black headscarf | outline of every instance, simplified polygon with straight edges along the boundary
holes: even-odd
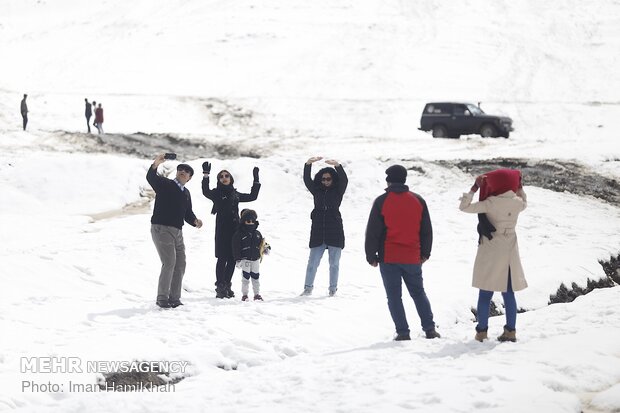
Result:
[[[317,187],[328,188],[335,188],[338,186],[338,182],[339,178],[338,173],[333,167],[325,167],[320,170],[316,173],[314,178],[314,182]],[[332,183],[330,187],[326,187],[322,182],[322,177],[324,173],[329,173],[332,179]]]

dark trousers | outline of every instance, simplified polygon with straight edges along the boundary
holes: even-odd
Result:
[[[22,113],[23,121],[23,129],[25,132],[26,128],[28,122],[28,118],[27,113]]]
[[[231,257],[227,258],[218,258],[216,265],[216,287],[223,286],[221,287],[229,288],[231,284],[232,277],[235,269],[235,262],[234,258]]]
[[[89,121],[90,121],[91,116],[86,116],[86,122],[88,130],[88,134],[89,133],[91,132],[90,125]]]
[[[423,331],[433,330],[435,327],[430,303],[424,289],[423,282],[421,264],[402,264],[380,263],[380,270],[387,296],[389,310],[398,334],[409,334],[410,332],[402,300],[402,285],[401,280],[405,282],[407,289],[415,304],[417,312],[420,318]]]

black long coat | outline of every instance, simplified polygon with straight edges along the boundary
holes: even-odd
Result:
[[[218,181],[217,187],[211,190],[209,187],[209,176],[203,178],[202,185],[202,189],[203,195],[214,203],[211,213],[216,215],[215,240],[215,257],[233,259],[232,242],[233,234],[237,231],[239,224],[239,211],[238,206],[239,202],[250,202],[256,200],[261,186],[257,181],[253,183],[250,194],[240,193],[233,186],[234,181],[232,177],[230,185],[223,185]]]
[[[312,222],[309,246],[311,248],[319,246],[324,243],[330,246],[344,248],[345,241],[342,217],[339,210],[342,200],[348,184],[348,178],[341,164],[335,168],[328,167],[322,169],[315,175],[314,180],[310,178],[311,169],[311,165],[304,164],[304,182],[307,188],[313,196],[314,200],[314,208],[311,213],[311,218]],[[321,181],[322,175],[327,172],[331,174],[333,180],[330,187],[324,186]]]

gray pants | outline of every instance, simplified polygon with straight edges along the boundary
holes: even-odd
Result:
[[[162,263],[158,286],[157,301],[165,301],[176,302],[180,301],[182,286],[182,281],[186,266],[186,259],[184,242],[181,230],[175,227],[156,224],[151,224],[151,231],[152,238]]]
[[[242,295],[248,295],[249,293],[249,289],[250,279],[246,279],[245,277],[242,277]],[[258,278],[251,278],[252,288],[253,286],[254,295],[256,295],[260,294],[260,283]]]
[[[249,284],[251,279],[254,295],[259,295],[260,293],[259,271],[260,267],[260,259],[252,261],[251,260],[241,259],[238,265],[242,270],[242,295],[248,295],[249,291]]]

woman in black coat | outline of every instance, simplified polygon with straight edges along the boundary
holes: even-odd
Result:
[[[310,252],[306,273],[303,295],[311,295],[317,270],[325,249],[328,249],[330,270],[329,296],[336,294],[339,271],[339,261],[345,241],[342,217],[339,210],[348,182],[347,176],[342,166],[336,160],[326,160],[325,162],[333,167],[322,168],[311,180],[311,169],[313,163],[322,159],[322,157],[312,157],[305,163],[303,176],[305,185],[314,198],[314,208],[311,214],[312,223],[309,246]]]
[[[210,183],[209,177],[211,166],[210,162],[203,162],[203,171],[202,191],[204,196],[214,202],[211,213],[216,215],[215,242],[215,255],[217,259],[216,268],[216,298],[230,298],[235,296],[231,288],[231,282],[235,267],[235,262],[232,249],[232,236],[237,231],[239,224],[239,213],[238,206],[239,202],[248,202],[256,200],[260,189],[259,176],[259,168],[254,166],[253,173],[254,181],[250,194],[240,193],[233,187],[234,179],[229,171],[223,170],[217,174],[217,188],[209,189]]]

